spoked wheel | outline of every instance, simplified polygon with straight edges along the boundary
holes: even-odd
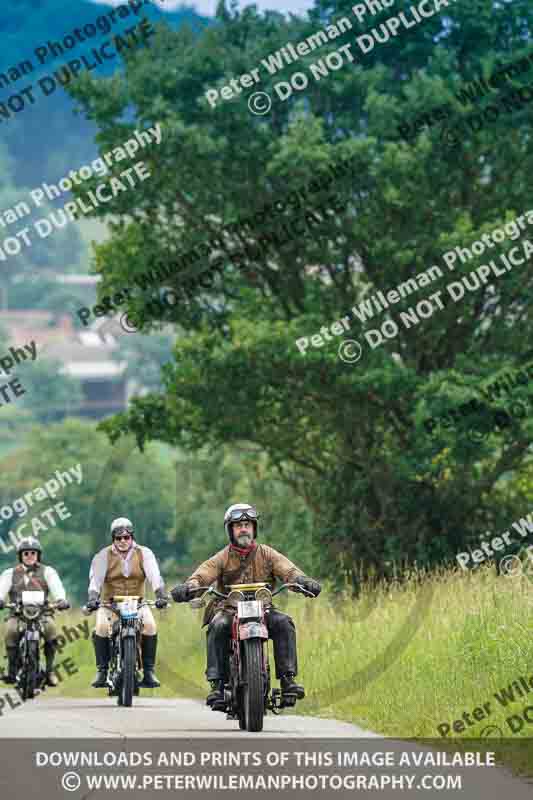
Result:
[[[121,683],[119,695],[119,704],[127,707],[131,707],[135,686],[136,652],[136,644],[135,637],[131,636],[126,636],[122,641],[122,668]]]
[[[239,728],[242,730],[246,730],[246,721],[244,703],[244,693],[243,689],[238,689],[238,695],[239,699],[238,706],[238,716]]]
[[[243,697],[245,729],[251,732],[258,732],[263,730],[264,706],[264,686],[263,663],[263,644],[261,639],[250,639],[244,641],[244,678]]]
[[[37,685],[38,675],[38,642],[34,641],[26,642],[26,656],[23,665],[20,686],[20,691],[22,700],[33,699],[35,695],[35,690]]]

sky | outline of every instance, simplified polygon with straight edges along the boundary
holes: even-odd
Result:
[[[291,12],[295,14],[302,13],[313,6],[313,0],[254,0],[259,10],[276,10],[282,12]],[[187,5],[192,6],[199,14],[214,16],[217,0],[188,0]],[[154,5],[158,5],[161,9],[175,10],[182,4],[181,0],[153,0]],[[117,6],[125,2],[123,0],[93,0],[112,6]],[[251,0],[239,0],[239,7],[242,8],[247,5],[252,5]]]

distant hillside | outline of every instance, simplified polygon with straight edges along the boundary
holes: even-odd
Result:
[[[20,96],[23,89],[34,86],[35,105],[26,100],[26,108],[9,119],[0,118],[0,212],[5,210],[27,196],[27,192],[44,182],[56,183],[71,170],[90,162],[98,154],[94,143],[96,125],[73,113],[74,102],[61,85],[46,98],[37,84],[40,77],[52,74],[70,60],[84,55],[93,63],[90,53],[116,34],[122,34],[144,17],[177,29],[186,22],[194,31],[209,24],[209,20],[188,9],[167,13],[150,4],[143,5],[138,16],[115,17],[116,22],[108,33],[99,18],[109,16],[113,6],[81,0],[10,0],[8,11],[0,17],[0,35],[2,43],[0,71],[7,78],[0,81],[0,103],[6,104],[12,96]],[[5,265],[0,277],[0,288],[9,287],[9,308],[40,308],[55,311],[67,309],[74,311],[80,304],[74,293],[70,303],[58,299],[57,286],[44,280],[39,284],[17,282],[25,272],[36,276],[44,268],[62,271],[87,271],[89,266],[89,239],[101,237],[102,224],[82,219],[75,225],[70,225],[50,238],[39,240]],[[64,43],[65,37],[89,24],[96,25],[97,34],[54,58],[47,58],[41,66],[34,50],[51,42]],[[109,75],[121,62],[116,58],[91,71],[92,75]],[[65,203],[65,196],[48,205],[60,207]],[[31,66],[19,67],[28,60]]]
[[[49,97],[39,96],[39,101],[21,111],[20,117],[0,121],[0,141],[5,143],[14,162],[13,176],[15,184],[31,186],[44,180],[49,181],[56,179],[83,161],[94,157],[95,151],[93,140],[95,126],[72,114],[72,101],[60,87]],[[114,10],[111,6],[82,0],[17,0],[16,4],[9,3],[9,12],[0,16],[0,35],[2,42],[0,61],[0,73],[6,74],[9,69],[28,58],[36,69],[39,61],[33,51],[50,41],[60,42],[75,28],[81,28]],[[207,23],[209,19],[197,15],[192,8],[173,12],[163,12],[156,6],[145,4],[137,18],[133,15],[119,20],[109,34],[101,33],[84,43],[78,43],[72,52],[45,62],[40,72],[34,71],[0,90],[0,102],[6,102],[11,96],[30,84],[35,85],[41,74],[48,74],[69,60],[90,51],[91,47],[101,44],[112,35],[132,26],[143,16],[157,22],[164,22],[174,29],[187,22],[194,30]],[[90,74],[105,74],[116,68],[117,61],[110,61],[111,67],[99,67]]]

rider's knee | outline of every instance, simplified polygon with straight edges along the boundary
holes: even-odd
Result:
[[[109,634],[109,627],[107,622],[101,623],[97,621],[95,627],[94,634],[103,638],[107,638]]]
[[[216,635],[228,635],[231,631],[232,619],[229,615],[223,614],[217,614],[209,624],[209,629]]]
[[[277,612],[275,613],[270,613],[268,619],[268,627],[270,631],[278,632],[282,632],[290,630],[295,630],[294,620],[288,615],[281,612]]]
[[[157,628],[155,623],[151,624],[149,623],[145,623],[142,631],[143,635],[149,636],[153,636],[157,634]]]

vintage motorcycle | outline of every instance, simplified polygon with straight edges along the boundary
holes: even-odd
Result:
[[[266,582],[230,585],[228,594],[221,593],[212,586],[203,591],[189,602],[194,609],[204,605],[209,594],[227,600],[236,610],[232,623],[230,646],[230,673],[229,682],[225,684],[224,706],[216,705],[212,710],[227,711],[226,719],[237,719],[241,730],[252,732],[262,731],[264,716],[269,709],[277,716],[282,708],[294,706],[299,697],[295,694],[282,694],[278,687],[271,691],[270,668],[268,650],[268,632],[265,622],[265,609],[270,606],[274,597],[281,592],[290,588],[314,598],[312,593],[295,583],[284,584],[272,593]]]
[[[145,606],[155,606],[155,602],[146,600],[138,596],[122,596],[116,595],[108,602],[100,603],[98,607],[110,608],[118,618],[113,621],[111,628],[111,653],[108,672],[108,688],[109,696],[117,696],[117,702],[119,706],[132,707],[133,695],[138,696],[140,692],[139,686],[140,680],[139,670],[142,668],[141,641],[142,623],[139,612]],[[93,613],[84,607],[82,611],[86,614]]]
[[[20,635],[17,658],[17,674],[15,686],[22,700],[32,699],[46,688],[46,671],[41,667],[40,658],[41,651],[40,644],[44,639],[42,624],[47,616],[53,616],[57,608],[57,603],[51,604],[45,602],[45,591],[23,591],[19,602],[6,604],[5,608],[11,610],[13,614],[19,621],[19,631]]]

